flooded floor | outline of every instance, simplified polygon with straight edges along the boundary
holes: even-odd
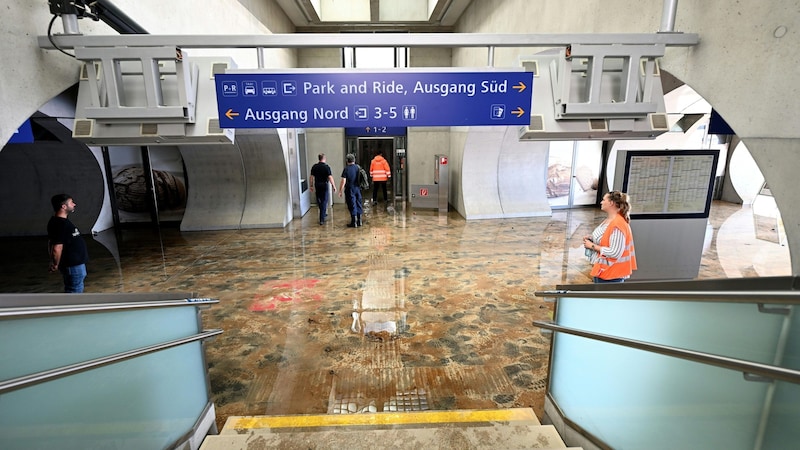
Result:
[[[219,299],[220,303],[203,312],[204,327],[224,329],[224,333],[206,344],[211,387],[220,427],[229,415],[305,414],[529,407],[542,417],[550,339],[530,323],[551,318],[552,305],[534,296],[534,291],[554,288],[558,284],[589,283],[588,269],[580,239],[603,219],[600,209],[561,210],[548,217],[516,219],[466,221],[454,212],[444,215],[424,210],[395,211],[382,203],[367,209],[364,228],[346,228],[349,218],[345,206],[336,204],[326,225],[318,225],[316,208],[283,229],[181,232],[171,227],[124,230],[116,236],[111,232],[87,240],[91,254],[85,292],[145,292],[182,291]],[[790,275],[789,255],[778,221],[754,214],[751,207],[715,202],[698,278],[725,278]],[[2,263],[1,292],[61,292],[60,276],[47,274],[46,237],[3,239],[12,257]],[[746,245],[751,258],[742,258],[741,245]]]

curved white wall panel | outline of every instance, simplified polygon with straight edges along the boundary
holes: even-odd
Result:
[[[241,220],[241,228],[264,228],[283,227],[291,221],[291,206],[286,158],[282,143],[276,130],[238,130],[236,134],[236,142],[241,152],[242,159],[244,163],[246,198]]]
[[[188,183],[187,195],[188,195],[184,216],[180,227],[181,231],[197,231],[239,228],[245,201],[245,180],[242,156],[236,145],[193,145],[195,146],[179,146],[185,164]]]
[[[465,144],[461,174],[461,184],[466,220],[481,219],[542,216],[551,214],[541,179],[546,176],[547,150],[548,142],[519,142],[518,137],[518,127],[470,127]]]

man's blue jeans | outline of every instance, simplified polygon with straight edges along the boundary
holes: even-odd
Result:
[[[319,222],[324,223],[327,216],[327,209],[329,200],[328,193],[328,184],[327,182],[324,184],[315,184],[315,192],[316,196],[317,204],[319,208]]]
[[[84,290],[84,280],[87,275],[85,263],[79,265],[67,267],[65,271],[62,274],[64,281],[65,293],[82,293]]]
[[[345,189],[346,203],[351,216],[357,216],[363,214],[363,207],[362,192],[358,186],[351,186]]]

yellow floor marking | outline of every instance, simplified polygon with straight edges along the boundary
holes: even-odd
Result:
[[[231,428],[240,429],[304,427],[378,425],[424,424],[445,423],[464,423],[518,421],[538,421],[532,410],[523,408],[492,410],[440,411],[361,414],[272,416],[247,416],[238,418],[232,421]]]

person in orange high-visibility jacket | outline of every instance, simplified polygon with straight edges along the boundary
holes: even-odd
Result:
[[[633,239],[629,223],[630,204],[627,194],[616,191],[605,194],[601,203],[601,209],[607,213],[607,217],[593,232],[591,236],[585,236],[583,241],[589,261],[593,264],[591,275],[595,283],[605,283],[624,282],[637,268]]]
[[[391,171],[388,163],[383,156],[383,151],[379,148],[376,152],[376,156],[372,160],[370,166],[370,176],[373,182],[372,191],[372,202],[377,203],[378,189],[380,186],[385,201],[388,201],[387,192],[387,182],[391,177]]]

